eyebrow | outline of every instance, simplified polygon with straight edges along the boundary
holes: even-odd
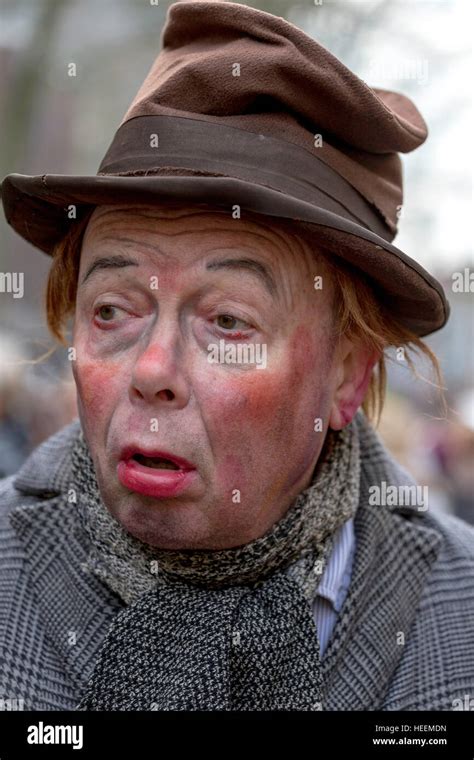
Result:
[[[81,283],[82,286],[94,271],[102,269],[119,268],[130,266],[139,266],[139,264],[136,260],[120,255],[114,255],[112,256],[102,257],[95,260],[87,271]]]
[[[245,269],[258,276],[264,284],[271,295],[274,295],[276,288],[275,281],[267,268],[262,264],[253,259],[245,258],[227,258],[225,259],[217,259],[207,263],[206,268],[209,271],[217,271],[224,268],[233,269]],[[90,266],[80,284],[83,285],[95,270],[117,268],[123,268],[129,266],[139,266],[139,262],[131,258],[121,255],[114,255],[97,258]]]
[[[210,271],[216,271],[224,268],[237,269],[246,269],[259,277],[264,284],[272,296],[276,290],[276,285],[274,280],[268,269],[262,264],[252,259],[244,258],[227,258],[225,259],[217,259],[206,264],[206,269]]]

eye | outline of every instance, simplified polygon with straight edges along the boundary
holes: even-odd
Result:
[[[97,314],[105,321],[110,321],[110,320],[113,316],[114,307],[110,305],[104,305],[98,308]]]
[[[111,304],[104,304],[97,307],[95,311],[94,316],[102,323],[109,323],[117,320],[121,313],[124,315],[126,312],[122,309]]]
[[[219,323],[219,319],[221,323],[217,325],[225,330],[248,330],[251,326],[248,322],[244,322],[244,320],[232,316],[232,314],[220,314],[216,318]],[[237,322],[240,323],[240,326],[237,325]]]

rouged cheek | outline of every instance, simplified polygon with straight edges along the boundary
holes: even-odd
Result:
[[[220,481],[225,490],[242,487],[279,490],[296,476],[291,470],[306,466],[311,461],[318,444],[313,438],[314,421],[323,393],[322,380],[325,376],[325,369],[317,366],[317,361],[324,359],[324,352],[318,357],[313,336],[307,328],[299,326],[288,343],[287,351],[265,369],[236,374],[226,373],[220,369],[209,390],[203,387],[199,395],[214,450],[220,462]],[[264,481],[275,480],[272,486]]]
[[[201,414],[207,431],[216,469],[215,473],[217,489],[224,497],[225,502],[229,509],[233,507],[233,498],[239,500],[234,503],[246,504],[249,496],[259,490],[266,477],[264,460],[268,457],[268,444],[271,433],[275,411],[275,393],[280,386],[278,377],[271,383],[268,370],[247,371],[239,376],[219,368],[211,383],[203,381],[195,389]]]
[[[282,417],[291,422],[293,412],[305,405],[311,411],[315,406],[315,399],[322,387],[324,378],[327,374],[327,349],[325,345],[318,350],[314,337],[306,326],[297,326],[290,339],[287,350],[277,356],[269,358],[268,367],[238,374],[220,373],[219,382],[213,386],[216,403],[220,405],[222,419],[227,426],[240,419],[246,419],[256,427],[268,423],[273,426],[277,418]]]
[[[116,361],[83,361],[75,367],[75,377],[80,403],[86,418],[96,424],[102,419],[107,418],[108,412],[117,406],[121,385],[121,374],[123,370],[123,363]]]
[[[274,423],[275,416],[282,404],[286,404],[287,397],[286,382],[281,371],[265,370],[251,370],[238,375],[228,373],[219,368],[219,376],[212,384],[203,386],[198,393],[203,413],[212,429],[220,436],[229,438],[244,439],[250,433],[261,435],[267,427],[271,428]]]
[[[293,449],[295,457],[299,454],[303,461],[314,455],[314,451],[321,448],[320,433],[315,428],[316,419],[321,418],[323,430],[327,426],[330,407],[332,358],[334,347],[327,335],[320,330],[315,334],[317,327],[311,328],[300,324],[295,330],[291,338],[291,373],[288,379],[289,395],[288,407],[293,410]]]

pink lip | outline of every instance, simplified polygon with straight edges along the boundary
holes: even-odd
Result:
[[[117,473],[119,480],[124,487],[150,497],[159,498],[167,498],[177,496],[190,486],[197,476],[195,467],[184,459],[160,450],[147,450],[133,446],[128,446],[122,450],[117,468]],[[132,456],[137,453],[147,456],[167,459],[178,466],[178,470],[155,469],[148,467],[133,459]]]
[[[138,445],[130,444],[122,449],[120,453],[120,459],[127,460],[136,454],[140,454],[144,456],[167,459],[174,463],[182,470],[195,470],[195,466],[190,462],[182,458],[163,450],[153,449],[147,449]]]

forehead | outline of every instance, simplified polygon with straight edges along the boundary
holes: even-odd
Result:
[[[191,206],[101,206],[95,209],[85,230],[81,253],[81,268],[105,250],[134,252],[143,259],[164,265],[175,260],[182,265],[191,264],[203,257],[220,249],[245,251],[263,259],[270,265],[287,271],[305,269],[314,264],[315,256],[304,241],[285,231],[271,220],[254,214],[246,214],[244,219],[234,219],[228,210]]]

